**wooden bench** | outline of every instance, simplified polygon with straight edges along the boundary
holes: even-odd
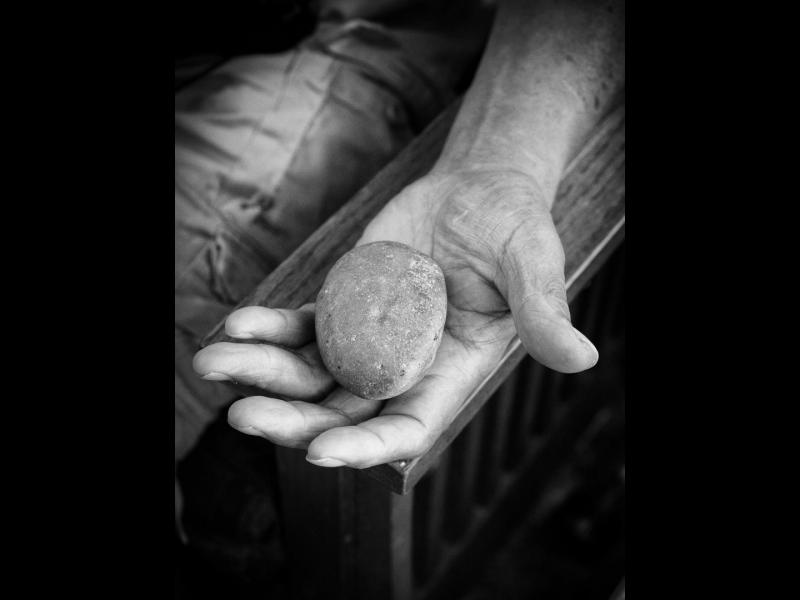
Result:
[[[448,429],[424,456],[362,470],[317,468],[304,461],[305,451],[281,448],[277,451],[285,542],[291,569],[293,595],[298,598],[385,599],[449,598],[469,581],[470,567],[503,538],[515,516],[523,514],[541,482],[581,435],[604,400],[588,392],[567,403],[560,401],[566,377],[533,363],[517,339],[492,373],[474,391]],[[621,296],[625,262],[619,259],[589,299],[576,311],[575,299],[625,238],[625,111],[623,102],[607,115],[566,170],[552,211],[565,251],[568,296],[577,326],[582,327],[576,314],[599,330],[586,332],[601,351],[601,365],[605,357],[599,338]],[[241,304],[294,309],[314,299],[330,266],[358,240],[366,224],[397,192],[427,172],[439,154],[459,106],[454,103],[271,274]],[[205,343],[228,340],[221,323],[207,336]]]

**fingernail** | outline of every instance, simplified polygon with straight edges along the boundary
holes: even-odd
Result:
[[[313,459],[307,456],[306,459],[309,462],[315,465],[323,467],[335,467],[346,466],[346,463],[340,460],[332,458],[322,457],[324,458]]]
[[[262,431],[252,426],[248,425],[236,425],[229,422],[230,426],[240,432],[249,435],[262,436],[263,438],[264,435]]]
[[[210,372],[202,376],[202,379],[210,381],[231,381],[230,377],[224,374],[216,372]]]
[[[599,354],[593,343],[584,335],[579,331],[573,327],[573,330],[578,340],[592,351],[595,357],[595,364],[599,358]]]
[[[251,333],[245,332],[228,332],[228,335],[233,338],[238,339],[253,339],[254,337]]]

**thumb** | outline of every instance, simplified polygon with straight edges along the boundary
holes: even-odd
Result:
[[[513,317],[517,332],[525,348],[537,361],[550,368],[563,373],[576,373],[593,367],[598,359],[598,352],[592,343],[571,324],[564,277],[564,251],[552,220],[548,214],[518,224],[504,244],[500,258],[498,287],[504,292]]]

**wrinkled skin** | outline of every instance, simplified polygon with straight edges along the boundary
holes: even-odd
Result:
[[[593,345],[570,325],[564,285],[564,253],[549,213],[555,190],[543,191],[533,179],[515,171],[445,171],[436,169],[391,200],[366,229],[358,244],[381,240],[401,241],[433,257],[444,270],[448,294],[448,311],[444,335],[435,362],[420,383],[401,395],[381,403],[362,399],[337,386],[321,362],[314,338],[314,305],[307,305],[296,311],[249,307],[230,314],[225,331],[233,338],[262,340],[270,344],[218,343],[198,352],[193,363],[197,372],[209,380],[232,380],[264,389],[265,395],[245,398],[233,404],[228,413],[229,424],[244,433],[261,436],[279,445],[308,449],[307,460],[320,466],[364,468],[399,459],[409,459],[424,453],[452,421],[470,392],[491,372],[517,334],[530,354],[544,365],[567,374],[592,367],[599,357]]]

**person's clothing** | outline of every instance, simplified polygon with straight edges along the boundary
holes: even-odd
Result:
[[[234,57],[177,90],[175,102],[175,446],[188,529],[194,528],[195,548],[209,553],[222,552],[239,575],[247,562],[262,564],[275,554],[275,492],[262,484],[269,469],[270,444],[235,432],[224,423],[211,428],[198,446],[204,431],[237,396],[232,387],[198,378],[191,365],[201,339],[249,292],[418,133],[451,100],[480,54],[490,22],[489,13],[461,10],[453,20],[451,2],[428,3],[415,22],[412,12],[392,11],[391,26],[357,19],[361,15],[375,18],[375,6],[393,7],[400,2],[320,1],[323,20],[310,38],[288,52]],[[176,485],[176,519],[181,508]],[[236,532],[220,532],[225,526]]]

